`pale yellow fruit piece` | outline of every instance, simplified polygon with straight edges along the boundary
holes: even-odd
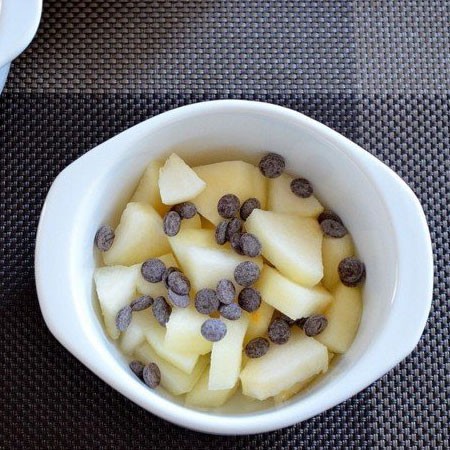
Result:
[[[322,283],[327,289],[331,289],[339,282],[338,267],[339,264],[343,259],[354,255],[354,248],[351,236],[348,234],[341,238],[335,238],[327,236],[324,236],[322,246],[322,253],[324,273]]]
[[[200,357],[196,365],[190,374],[185,373],[160,357],[148,343],[144,343],[137,350],[135,355],[137,359],[146,364],[153,362],[157,364],[161,373],[161,386],[174,395],[180,395],[191,391],[195,384],[196,384],[202,373],[208,364],[209,358],[205,356]]]
[[[268,352],[261,358],[249,360],[240,375],[243,393],[248,396],[263,400],[269,397],[274,396],[298,383],[306,380],[322,372],[326,372],[328,368],[328,352],[326,347],[313,338],[308,337],[300,330],[293,328],[291,337],[287,343],[282,345],[271,345]]]
[[[360,288],[347,287],[339,283],[334,291],[334,299],[324,314],[328,320],[328,324],[324,331],[315,338],[328,347],[331,352],[338,353],[343,353],[347,351],[351,345],[353,341],[359,326],[362,310],[362,294]]]
[[[212,343],[204,338],[201,334],[201,326],[207,318],[205,315],[198,313],[192,305],[186,308],[174,308],[166,327],[165,345],[168,349],[172,349],[179,352],[190,352],[202,355],[210,352],[212,348]]]
[[[239,255],[232,250],[226,250],[202,247],[190,247],[189,251],[186,255],[183,261],[180,262],[184,272],[189,279],[194,293],[203,288],[208,288],[215,289],[218,282],[222,279],[228,279],[234,282],[234,271],[237,265],[245,261],[252,261],[261,268],[263,263],[261,257],[251,258]]]
[[[202,224],[201,225],[201,220],[199,215],[197,213],[195,216],[189,219],[183,219],[181,222],[180,231],[188,229],[200,229]]]
[[[171,154],[159,172],[159,178],[158,182],[162,201],[165,205],[173,205],[187,201],[192,199],[199,195],[206,187],[206,183],[176,154]]]
[[[148,295],[154,298],[161,296],[167,296],[167,289],[163,282],[153,283],[146,281],[143,277],[141,273],[141,268],[142,264],[138,264],[134,266],[137,272],[137,278],[136,289],[139,293],[144,295]],[[179,267],[176,260],[172,253],[168,253],[168,254],[157,257],[165,264],[166,268],[173,267]]]
[[[114,339],[118,338],[120,334],[116,326],[116,318],[118,311],[131,302],[135,294],[136,277],[137,277],[135,268],[122,266],[113,266],[111,267],[105,267],[97,268],[94,273],[94,279],[97,293],[103,317],[106,330],[109,336]]]
[[[209,374],[209,367],[203,373],[193,389],[188,393],[186,395],[185,403],[189,406],[193,406],[203,408],[215,408],[221,406],[236,392],[238,386],[237,382],[234,387],[228,389],[218,390],[208,390]]]
[[[233,320],[222,319],[227,328],[227,333],[223,339],[213,344],[211,355],[211,361],[208,388],[210,390],[215,390],[230,389],[234,387],[238,380],[241,368],[242,359],[243,341],[248,325],[248,314],[244,312],[239,320],[231,321]]]
[[[322,253],[322,231],[316,219],[302,217],[297,215],[277,213],[255,209],[246,221],[246,227],[247,231],[256,235],[262,244],[262,254],[268,260],[283,274],[296,282],[308,287],[316,285],[323,278]]]
[[[233,194],[240,198],[241,204],[247,199],[255,197],[261,202],[261,207],[264,208],[266,204],[267,192],[267,182],[265,177],[263,177],[258,168],[251,164],[241,161],[228,161],[196,167],[194,169],[198,176],[206,182],[206,188],[194,201],[200,214],[216,225],[223,220],[219,215],[217,211],[217,204],[220,198],[226,194]]]
[[[274,396],[274,402],[277,406],[288,400],[298,393],[304,389],[313,381],[316,376],[312,376],[312,377],[300,382],[296,383],[289,388],[285,390]]]
[[[224,247],[220,246],[216,243],[213,230],[207,230],[203,229],[197,230],[192,229],[190,230],[185,230],[170,238],[169,241],[173,251],[182,269],[190,281],[194,293],[200,289],[205,288],[210,288],[215,289],[219,280],[226,278],[234,282],[234,271],[237,265],[244,261],[250,260],[254,262],[262,269],[262,257],[251,258],[239,255],[228,247]]]
[[[165,341],[166,329],[159,324],[154,317],[152,313],[149,318],[149,326],[143,331],[148,342],[159,356],[170,363],[175,367],[188,374],[192,372],[197,362],[199,355],[198,353],[175,350],[167,347]]]
[[[269,326],[274,312],[274,308],[266,302],[262,301],[260,307],[255,311],[249,314],[249,323],[246,334],[245,339],[245,343],[247,343],[251,340],[257,337],[261,337],[266,335]]]
[[[132,316],[132,320],[126,331],[121,333],[119,345],[121,349],[125,354],[129,355],[133,354],[136,350],[145,340],[145,332],[148,328],[150,323],[150,319],[152,314],[151,309],[141,311],[133,312]]]
[[[135,202],[147,203],[154,207],[157,212],[162,216],[169,210],[169,206],[163,204],[161,199],[158,182],[159,176],[159,171],[163,164],[161,161],[154,160],[150,162],[146,168],[130,201]]]
[[[269,185],[267,209],[275,212],[297,214],[306,217],[316,217],[325,209],[314,195],[307,198],[302,198],[294,195],[290,187],[291,181],[295,178],[287,174],[282,174],[281,176],[269,180]]]
[[[107,251],[103,255],[105,265],[132,265],[143,261],[149,258],[159,256],[169,252],[170,248],[167,238],[163,231],[162,219],[154,208],[150,205],[142,203],[132,202],[126,205],[121,217],[120,222],[115,231],[115,238],[112,247]]]
[[[285,314],[292,319],[296,319],[304,317],[308,317],[313,314],[322,312],[332,300],[332,296],[326,289],[319,285],[311,288],[305,287],[288,279],[275,269],[265,265],[261,275],[255,286],[259,290],[264,301],[276,309]]]

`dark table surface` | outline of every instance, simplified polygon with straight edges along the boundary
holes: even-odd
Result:
[[[239,448],[449,448],[449,277],[450,80],[449,43],[450,3],[446,1],[288,1],[243,1],[45,0],[43,19],[34,43],[13,65],[6,89],[0,98],[1,208],[0,344],[1,362],[0,448],[111,449],[140,448]],[[45,326],[38,306],[33,275],[34,238],[40,210],[51,182],[62,168],[97,144],[140,121],[180,105],[217,98],[244,98],[277,103],[304,113],[336,129],[385,162],[405,179],[421,200],[430,225],[435,255],[435,284],[432,311],[424,334],[416,350],[402,363],[364,391],[335,408],[301,424],[272,433],[240,437],[217,437],[184,430],[147,413],[107,386],[57,343]]]

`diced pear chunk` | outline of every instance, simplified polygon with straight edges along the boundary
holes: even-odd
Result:
[[[191,391],[193,387],[197,382],[208,363],[209,358],[206,356],[201,356],[196,365],[190,374],[188,374],[175,367],[171,364],[159,356],[149,344],[145,343],[136,350],[136,358],[146,364],[153,362],[157,364],[161,372],[161,386],[174,395],[180,395]]]
[[[354,248],[350,233],[340,238],[335,238],[327,236],[324,236],[322,246],[322,253],[324,272],[322,283],[327,289],[331,289],[339,282],[338,265],[343,259],[354,255]]]
[[[149,163],[143,174],[131,199],[131,202],[136,202],[147,203],[154,207],[157,212],[162,216],[169,210],[169,206],[162,204],[158,183],[159,175],[159,171],[163,164],[161,161],[154,160]]]
[[[287,343],[282,345],[271,345],[268,352],[261,358],[249,360],[240,375],[243,393],[248,396],[262,400],[275,395],[290,388],[294,385],[322,372],[326,372],[328,368],[328,352],[326,347],[313,338],[308,337],[300,330],[293,328],[291,337]]]
[[[159,324],[154,317],[152,313],[149,318],[150,325],[144,332],[147,340],[158,355],[170,363],[175,367],[188,374],[192,372],[197,362],[199,355],[198,353],[175,350],[168,348],[165,342],[166,329]]]
[[[328,324],[324,331],[316,336],[317,340],[326,345],[331,352],[338,353],[343,353],[347,351],[351,345],[358,329],[362,311],[362,296],[360,288],[347,287],[339,282],[334,291],[334,299],[324,314],[328,320]]]
[[[308,287],[316,285],[323,278],[322,253],[322,232],[316,219],[302,217],[297,215],[277,213],[255,209],[246,221],[246,227],[247,231],[256,235],[262,243],[262,255],[275,266],[284,275],[296,282]]]
[[[212,348],[212,343],[204,338],[201,334],[201,326],[207,318],[206,316],[197,312],[193,306],[185,308],[174,308],[166,327],[165,346],[170,349],[180,352],[192,352],[202,355],[210,352]]]
[[[219,280],[226,278],[234,281],[234,271],[237,265],[244,261],[250,260],[262,267],[262,257],[251,258],[239,255],[232,249],[225,247],[221,247],[216,243],[213,230],[200,230],[185,230],[177,235],[169,239],[170,244],[177,259],[182,269],[190,281],[194,292],[204,288],[210,288],[215,289]]]
[[[118,338],[120,333],[116,326],[116,317],[119,310],[131,302],[135,294],[135,287],[137,274],[135,268],[122,266],[113,266],[111,267],[105,267],[97,268],[94,273],[94,277],[97,293],[103,316],[106,330],[109,336],[114,339]]]
[[[273,315],[274,309],[273,307],[264,301],[262,301],[260,307],[255,311],[249,314],[249,323],[246,334],[245,339],[245,343],[247,343],[251,340],[257,337],[262,337],[266,335],[269,326]]]
[[[206,184],[177,154],[172,154],[160,170],[159,175],[159,186],[162,202],[166,205],[174,205],[192,199],[201,193],[206,188]]]
[[[181,222],[180,231],[187,229],[200,229],[201,227],[201,220],[200,216],[197,213],[195,216],[189,219],[183,219]]]
[[[290,185],[294,177],[287,174],[282,174],[281,176],[269,180],[269,188],[267,209],[275,212],[295,214],[307,217],[316,217],[325,209],[314,195],[306,198],[299,197],[292,192]]]
[[[108,251],[103,254],[104,261],[106,265],[132,265],[143,261],[149,258],[159,256],[169,252],[170,248],[167,238],[163,231],[162,219],[154,208],[150,205],[142,203],[130,202],[126,207],[121,217],[120,222],[115,231],[115,238],[112,247]]]
[[[161,296],[167,296],[167,289],[163,282],[153,283],[149,282],[143,278],[141,272],[141,268],[142,264],[138,264],[134,266],[137,272],[137,280],[136,289],[140,294],[144,295],[148,295],[154,298]],[[165,264],[166,268],[171,267],[179,267],[175,258],[172,253],[168,253],[168,254],[157,257]]]
[[[220,198],[226,194],[233,194],[240,198],[241,204],[246,200],[253,197],[257,198],[261,203],[262,208],[266,206],[267,188],[266,178],[262,176],[258,168],[251,164],[241,161],[227,161],[196,167],[195,166],[194,170],[200,178],[206,182],[206,188],[194,201],[200,214],[216,225],[222,220],[217,211],[217,204]]]
[[[209,367],[203,373],[191,392],[187,393],[185,401],[186,405],[204,408],[215,408],[221,406],[236,392],[238,386],[237,382],[234,387],[228,389],[218,390],[208,390],[209,374]]]
[[[275,269],[264,264],[264,268],[259,279],[256,284],[256,288],[260,291],[263,300],[270,305],[292,319],[296,319],[306,317],[316,313],[321,313],[332,300],[332,296],[326,289],[319,285],[312,288],[308,288],[294,282],[284,276]]]
[[[131,323],[125,331],[121,333],[119,346],[125,354],[129,355],[133,354],[136,350],[145,340],[145,332],[149,327],[152,313],[150,309],[134,312],[133,311]]]
[[[312,377],[302,381],[296,383],[289,388],[285,390],[274,396],[274,402],[277,406],[288,400],[301,391],[307,387],[317,376],[312,376]]]
[[[231,321],[233,320],[222,319],[227,327],[227,333],[223,339],[213,344],[211,356],[211,362],[208,387],[209,390],[215,390],[230,389],[234,387],[238,380],[241,368],[242,359],[243,341],[248,325],[248,315],[244,312],[239,320]]]

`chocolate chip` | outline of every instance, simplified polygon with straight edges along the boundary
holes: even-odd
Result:
[[[341,223],[331,219],[324,219],[320,224],[323,233],[331,237],[336,238],[340,238],[346,235],[348,232],[344,225]]]
[[[303,329],[305,323],[307,319],[308,318],[300,318],[295,320],[295,325],[302,329]]]
[[[330,210],[324,210],[323,212],[319,214],[318,219],[317,219],[320,225],[324,220],[333,220],[342,224],[343,224],[342,220],[341,219],[337,214]]]
[[[242,255],[244,254],[241,245],[241,241],[240,241],[242,234],[243,233],[238,232],[231,236],[230,240],[230,244],[233,249],[239,254]]]
[[[129,366],[132,371],[138,378],[143,379],[143,371],[145,366],[144,365],[142,362],[135,360],[134,360],[130,362]]]
[[[239,293],[238,300],[239,306],[243,309],[248,312],[254,312],[260,307],[261,303],[261,297],[260,293],[256,289],[250,288],[245,288]]]
[[[161,373],[159,368],[157,364],[152,362],[150,363],[144,367],[143,372],[143,379],[146,385],[147,385],[151,388],[154,389],[159,386],[159,385],[161,381]]]
[[[228,225],[228,221],[221,221],[217,226],[215,232],[215,236],[216,242],[220,245],[222,245],[226,243],[227,239],[226,234]]]
[[[153,315],[160,325],[165,327],[170,317],[172,310],[171,306],[167,302],[164,297],[160,296],[155,299],[152,308]]]
[[[227,328],[224,322],[218,319],[208,319],[202,324],[201,329],[201,333],[204,338],[209,341],[214,342],[219,341],[224,338],[227,332]]]
[[[189,305],[190,301],[190,297],[187,295],[180,295],[176,293],[169,288],[168,291],[168,297],[174,305],[181,308],[185,308]]]
[[[99,250],[104,252],[108,251],[111,247],[113,243],[115,236],[115,232],[111,227],[107,225],[102,225],[98,230],[95,235],[94,240],[95,245]]]
[[[181,217],[177,212],[172,210],[167,213],[164,217],[163,222],[163,226],[164,232],[167,236],[171,237],[177,235],[180,229],[181,223]]]
[[[151,296],[145,295],[135,299],[130,303],[130,307],[133,312],[141,311],[146,309],[153,305],[153,299]]]
[[[170,273],[167,279],[168,288],[169,288],[176,293],[180,295],[188,295],[190,290],[190,283],[186,276],[182,273],[178,271],[174,271]]]
[[[240,205],[240,200],[236,195],[232,194],[226,194],[219,199],[217,207],[218,212],[221,217],[229,219],[235,217],[239,211]]]
[[[119,331],[122,332],[126,331],[126,330],[130,324],[132,319],[132,311],[131,307],[128,305],[124,307],[118,312],[118,313],[116,317],[116,326]]]
[[[325,316],[318,314],[320,315],[313,315],[307,318],[303,326],[304,331],[307,336],[315,336],[322,332],[326,327],[328,322]]]
[[[223,279],[218,282],[216,289],[216,294],[219,301],[223,304],[227,305],[233,302],[236,294],[236,290],[234,285],[232,281],[227,279]]]
[[[258,337],[253,339],[248,342],[245,348],[245,352],[248,357],[253,359],[255,358],[259,358],[265,355],[269,349],[270,345],[269,341],[262,337]]]
[[[241,220],[237,218],[232,218],[228,223],[226,232],[226,236],[227,240],[231,240],[231,237],[235,234],[239,232],[241,232],[242,226],[242,222]]]
[[[251,257],[255,257],[261,255],[261,244],[258,238],[254,235],[250,233],[243,233],[240,238],[240,246],[244,254]]]
[[[261,159],[259,164],[259,168],[261,172],[265,177],[270,178],[275,178],[281,175],[285,168],[285,162],[284,158],[280,155],[275,153],[269,153]]]
[[[349,257],[344,259],[339,263],[338,267],[338,271],[339,277],[341,281],[345,286],[352,287],[356,286],[365,279],[366,272],[364,263],[357,258],[353,257]]]
[[[269,327],[268,332],[268,336],[271,342],[279,345],[284,344],[289,340],[291,332],[289,325],[282,319],[278,318],[273,321]]]
[[[296,178],[291,181],[290,186],[292,193],[301,198],[306,198],[310,197],[313,193],[313,188],[309,181],[310,180],[308,180],[304,178]]]
[[[182,219],[189,219],[194,217],[197,213],[197,209],[195,205],[191,202],[183,202],[172,207],[172,210],[178,213]]]
[[[249,198],[243,203],[240,209],[240,215],[241,219],[245,221],[250,215],[253,211],[255,209],[259,209],[261,208],[261,204],[259,200],[255,198]]]
[[[293,319],[292,319],[286,315],[282,313],[280,313],[280,318],[286,322],[290,326],[294,325],[294,323],[297,322]]]
[[[168,287],[169,289],[168,282],[168,278],[171,273],[176,272],[182,272],[176,267],[170,266],[172,267],[167,268],[163,276],[163,281],[167,289]]]
[[[145,280],[152,283],[156,283],[162,281],[164,275],[166,270],[165,264],[161,260],[157,258],[147,259],[142,265],[141,268],[141,274]]]
[[[240,307],[235,303],[233,303],[226,305],[222,305],[219,307],[219,311],[221,315],[225,318],[229,320],[237,320],[241,317],[242,311]]]
[[[195,298],[195,307],[199,313],[204,314],[210,314],[218,309],[219,305],[219,301],[214,290],[209,288],[205,288],[198,291]]]
[[[250,286],[256,282],[260,275],[260,270],[257,264],[251,261],[244,261],[238,265],[235,269],[234,274],[235,281],[240,285],[246,287]]]

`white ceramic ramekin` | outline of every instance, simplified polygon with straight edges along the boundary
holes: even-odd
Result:
[[[42,0],[0,0],[0,93],[2,90],[7,78],[11,62],[27,47],[33,38],[38,28],[40,20],[42,8]]]
[[[433,277],[433,264],[430,237],[423,211],[415,195],[396,174],[374,157],[347,139],[323,125],[299,113],[274,105],[252,102],[227,100],[201,103],[176,109],[145,121],[100,145],[67,167],[55,180],[46,199],[38,228],[35,261],[36,279],[40,305],[47,325],[59,341],[98,376],[133,401],[160,417],[189,428],[217,434],[248,434],[281,428],[309,418],[342,402],[368,386],[392,368],[414,349],[423,331],[431,304]],[[131,374],[126,362],[114,344],[105,335],[98,317],[92,277],[96,263],[92,243],[95,232],[101,224],[114,222],[132,192],[145,165],[149,160],[167,155],[175,150],[191,164],[238,158],[256,163],[265,151],[274,151],[286,156],[288,171],[310,178],[319,198],[344,218],[355,240],[359,254],[367,266],[362,323],[353,345],[320,382],[281,407],[255,412],[208,413],[186,408],[164,392],[149,390]]]

